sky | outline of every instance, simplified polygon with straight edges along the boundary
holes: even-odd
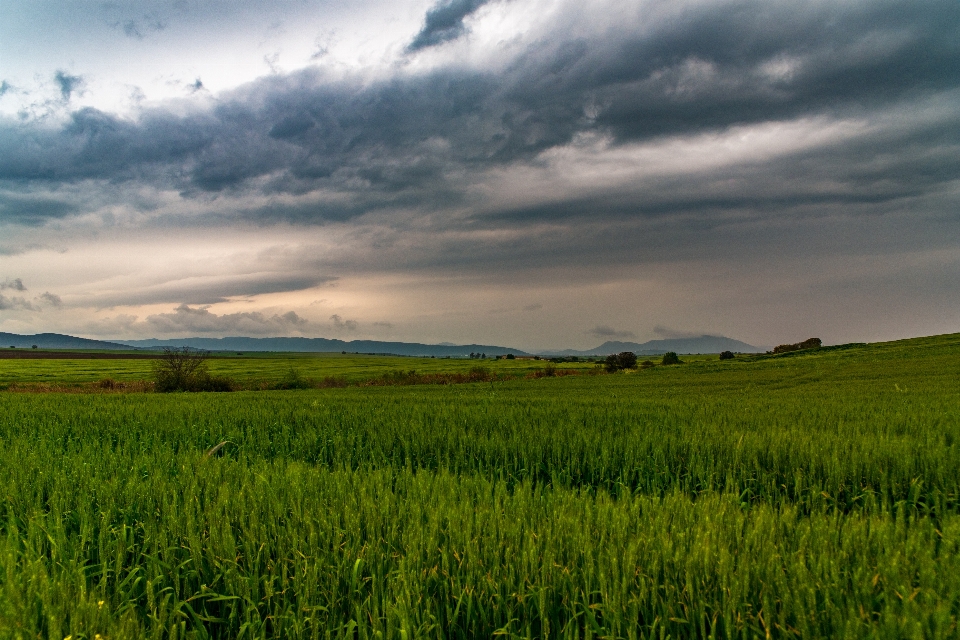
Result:
[[[591,348],[607,340],[637,341],[711,333],[766,346],[820,337],[826,344],[894,339],[960,331],[960,4],[956,0],[894,1],[662,0],[277,0],[271,3],[248,0],[0,0],[0,332],[56,332],[101,339],[252,335],[496,344],[524,349]]]

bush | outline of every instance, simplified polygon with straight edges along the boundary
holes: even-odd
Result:
[[[655,363],[648,359],[640,363],[639,366],[642,369],[646,369],[651,368],[655,366]]]
[[[271,389],[280,390],[309,389],[314,387],[311,381],[305,378],[295,369],[292,366],[280,381],[271,386]]]
[[[506,359],[511,360],[515,359],[515,355],[513,354],[507,354],[506,357]]]
[[[227,377],[223,376],[212,376],[205,372],[202,375],[197,377],[193,382],[192,386],[186,389],[188,391],[230,392],[234,390],[235,386],[234,381]]]
[[[678,356],[675,352],[666,352],[663,356],[661,362],[662,365],[673,365],[682,363]]]
[[[614,372],[625,369],[633,369],[637,368],[637,356],[632,352],[622,352],[618,354],[612,354],[607,357],[605,363],[605,367],[608,372]]]
[[[735,354],[733,352],[729,351],[724,351],[720,353],[719,358],[721,360],[726,360],[733,359],[735,358]]]
[[[163,353],[153,364],[153,371],[156,391],[161,392],[188,391],[232,391],[234,386],[230,378],[212,376],[207,369],[206,361],[209,356],[208,352],[184,347],[180,348],[164,348]]]
[[[481,381],[486,381],[490,379],[491,375],[490,369],[484,366],[473,366],[469,371],[469,377],[474,380]]]

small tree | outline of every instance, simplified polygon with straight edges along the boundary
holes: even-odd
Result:
[[[197,378],[207,373],[206,364],[208,352],[185,347],[179,348],[169,347],[163,349],[163,354],[153,363],[153,371],[157,391],[185,391],[195,386]]]
[[[733,352],[729,351],[724,351],[720,353],[719,358],[721,360],[735,359],[735,355]]]
[[[207,368],[208,352],[187,347],[180,348],[163,348],[163,354],[153,362],[153,371],[156,390],[161,392],[184,391],[230,391],[232,387],[231,381],[225,378],[211,376]]]
[[[607,357],[605,363],[605,367],[608,372],[615,372],[624,369],[633,369],[637,368],[637,356],[632,352],[623,352],[616,354],[612,354]]]
[[[675,352],[665,352],[662,358],[661,365],[673,365],[682,363],[678,356]]]

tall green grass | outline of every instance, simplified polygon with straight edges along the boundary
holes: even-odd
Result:
[[[960,350],[952,336],[934,340],[729,363],[702,361],[622,375],[549,378],[440,387],[403,386],[224,394],[120,395],[0,394],[0,638],[214,637],[402,637],[941,638],[956,638],[960,599]]]

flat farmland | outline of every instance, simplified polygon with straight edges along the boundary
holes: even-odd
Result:
[[[442,373],[465,373],[477,367],[484,367],[494,374],[515,377],[543,369],[547,361],[527,359],[507,360],[409,357],[330,353],[292,353],[286,354],[266,353],[235,355],[213,353],[207,362],[211,374],[228,377],[241,385],[252,386],[262,383],[267,384],[281,380],[292,371],[309,380],[321,381],[328,378],[336,378],[352,384],[393,373],[414,371],[423,374]],[[0,357],[0,385],[84,385],[108,379],[124,382],[148,380],[152,378],[153,364],[157,354],[136,353],[122,354],[98,352],[75,353],[61,352],[46,354],[40,352],[27,352],[28,358]],[[591,370],[596,366],[591,362],[556,364],[556,368],[584,372]],[[11,352],[0,350],[0,356]]]
[[[685,364],[613,374],[516,378],[468,384],[387,386],[221,393],[0,393],[0,631],[13,638],[274,638],[548,638],[955,638],[960,610],[960,335],[718,361],[717,356],[684,357]],[[310,377],[341,375],[364,379],[403,369],[468,370],[476,361],[337,355],[211,359],[211,369],[254,380],[295,368]],[[91,361],[90,369],[48,369],[52,381],[118,378],[117,361]],[[46,360],[1,361],[3,374],[33,383]],[[546,366],[536,361],[497,361],[486,365],[520,373]],[[148,375],[150,362],[124,362],[131,379]]]

